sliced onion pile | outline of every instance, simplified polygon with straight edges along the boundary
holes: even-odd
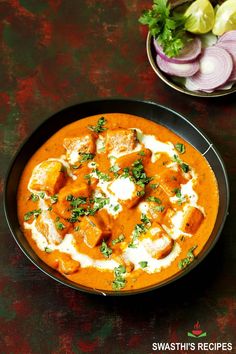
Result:
[[[175,58],[170,58],[165,55],[160,45],[154,39],[154,46],[157,52],[156,61],[157,64],[160,69],[167,74],[178,77],[186,78],[185,86],[188,90],[193,91],[213,92],[216,90],[226,90],[231,88],[236,82],[236,30],[230,31],[219,37],[216,43],[206,48],[202,48],[200,39],[197,37],[188,43],[181,55]]]
[[[218,47],[225,49],[231,56],[233,60],[233,69],[231,75],[229,79],[231,81],[235,81],[236,79],[236,41],[230,40],[224,41],[218,41],[216,45]]]
[[[232,30],[232,31],[227,32],[223,34],[223,35],[218,38],[218,43],[224,41],[230,41],[228,40],[236,41],[236,30]]]
[[[184,63],[178,64],[170,62],[164,59],[159,55],[157,55],[156,60],[157,64],[161,70],[168,74],[181,77],[189,77],[195,74],[199,69],[199,63],[195,61],[196,62],[190,63]]]
[[[199,90],[212,90],[226,83],[230,76],[232,72],[233,68],[233,63],[232,59],[230,55],[227,51],[219,47],[214,46],[205,48],[200,59],[200,68],[198,72],[193,76],[188,78],[189,83],[191,83]]]

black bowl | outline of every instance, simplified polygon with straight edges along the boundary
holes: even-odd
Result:
[[[170,283],[186,274],[202,261],[215,244],[218,239],[221,232],[227,215],[229,200],[229,186],[226,171],[222,159],[212,143],[209,140],[197,127],[184,117],[178,113],[168,108],[155,103],[130,100],[112,99],[81,103],[63,110],[55,114],[41,124],[24,143],[17,153],[10,166],[6,179],[4,191],[4,206],[6,218],[10,229],[13,236],[18,245],[24,253],[39,269],[52,278],[63,284],[75,289],[86,292],[105,295],[130,295],[149,291]],[[119,292],[109,291],[102,291],[74,283],[64,277],[59,273],[51,268],[41,260],[30,246],[20,229],[17,214],[17,194],[18,182],[25,166],[29,159],[42,144],[57,131],[64,126],[77,120],[90,116],[105,113],[125,113],[140,116],[160,124],[168,128],[183,138],[203,154],[208,161],[214,172],[218,183],[219,191],[219,210],[214,228],[208,240],[203,249],[195,261],[183,271],[160,283],[140,289]]]

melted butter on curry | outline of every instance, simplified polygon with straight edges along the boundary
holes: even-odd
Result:
[[[26,166],[20,181],[18,192],[18,212],[20,224],[29,242],[39,256],[48,264],[73,281],[91,287],[116,290],[141,288],[165,280],[188,266],[202,249],[210,235],[214,225],[218,208],[218,191],[214,174],[204,157],[190,145],[165,127],[139,117],[123,114],[106,114],[87,118],[66,126],[49,139],[34,155]]]

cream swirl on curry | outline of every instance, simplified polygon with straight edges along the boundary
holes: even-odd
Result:
[[[76,283],[103,290],[120,290],[137,289],[160,282],[181,271],[190,264],[202,249],[210,236],[217,215],[218,205],[218,190],[215,177],[205,158],[187,142],[166,128],[146,119],[126,114],[113,113],[85,118],[64,127],[51,137],[33,156],[26,166],[20,181],[18,192],[18,214],[21,227],[29,243],[42,260]]]

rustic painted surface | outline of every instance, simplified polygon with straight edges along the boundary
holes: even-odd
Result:
[[[233,342],[235,347],[236,319],[236,286],[235,277],[236,247],[235,194],[236,190],[235,163],[236,94],[220,99],[199,99],[185,96],[165,86],[154,74],[147,61],[145,50],[146,29],[140,27],[137,21],[142,9],[150,5],[151,1],[127,0],[0,0],[0,133],[1,155],[0,166],[1,180],[0,187],[2,192],[4,175],[10,160],[19,145],[41,121],[62,108],[81,101],[107,97],[132,98],[152,100],[168,106],[189,117],[202,128],[219,148],[227,167],[231,184],[231,202],[230,213],[218,244],[207,258],[190,274],[177,283],[157,291],[140,296],[125,298],[105,298],[82,294],[62,286],[49,278],[33,266],[19,250],[8,230],[1,207],[0,288],[0,353],[62,354],[67,353],[152,353],[152,342],[173,341],[189,342],[187,332],[192,330],[193,325],[198,319],[207,336],[206,341]]]

